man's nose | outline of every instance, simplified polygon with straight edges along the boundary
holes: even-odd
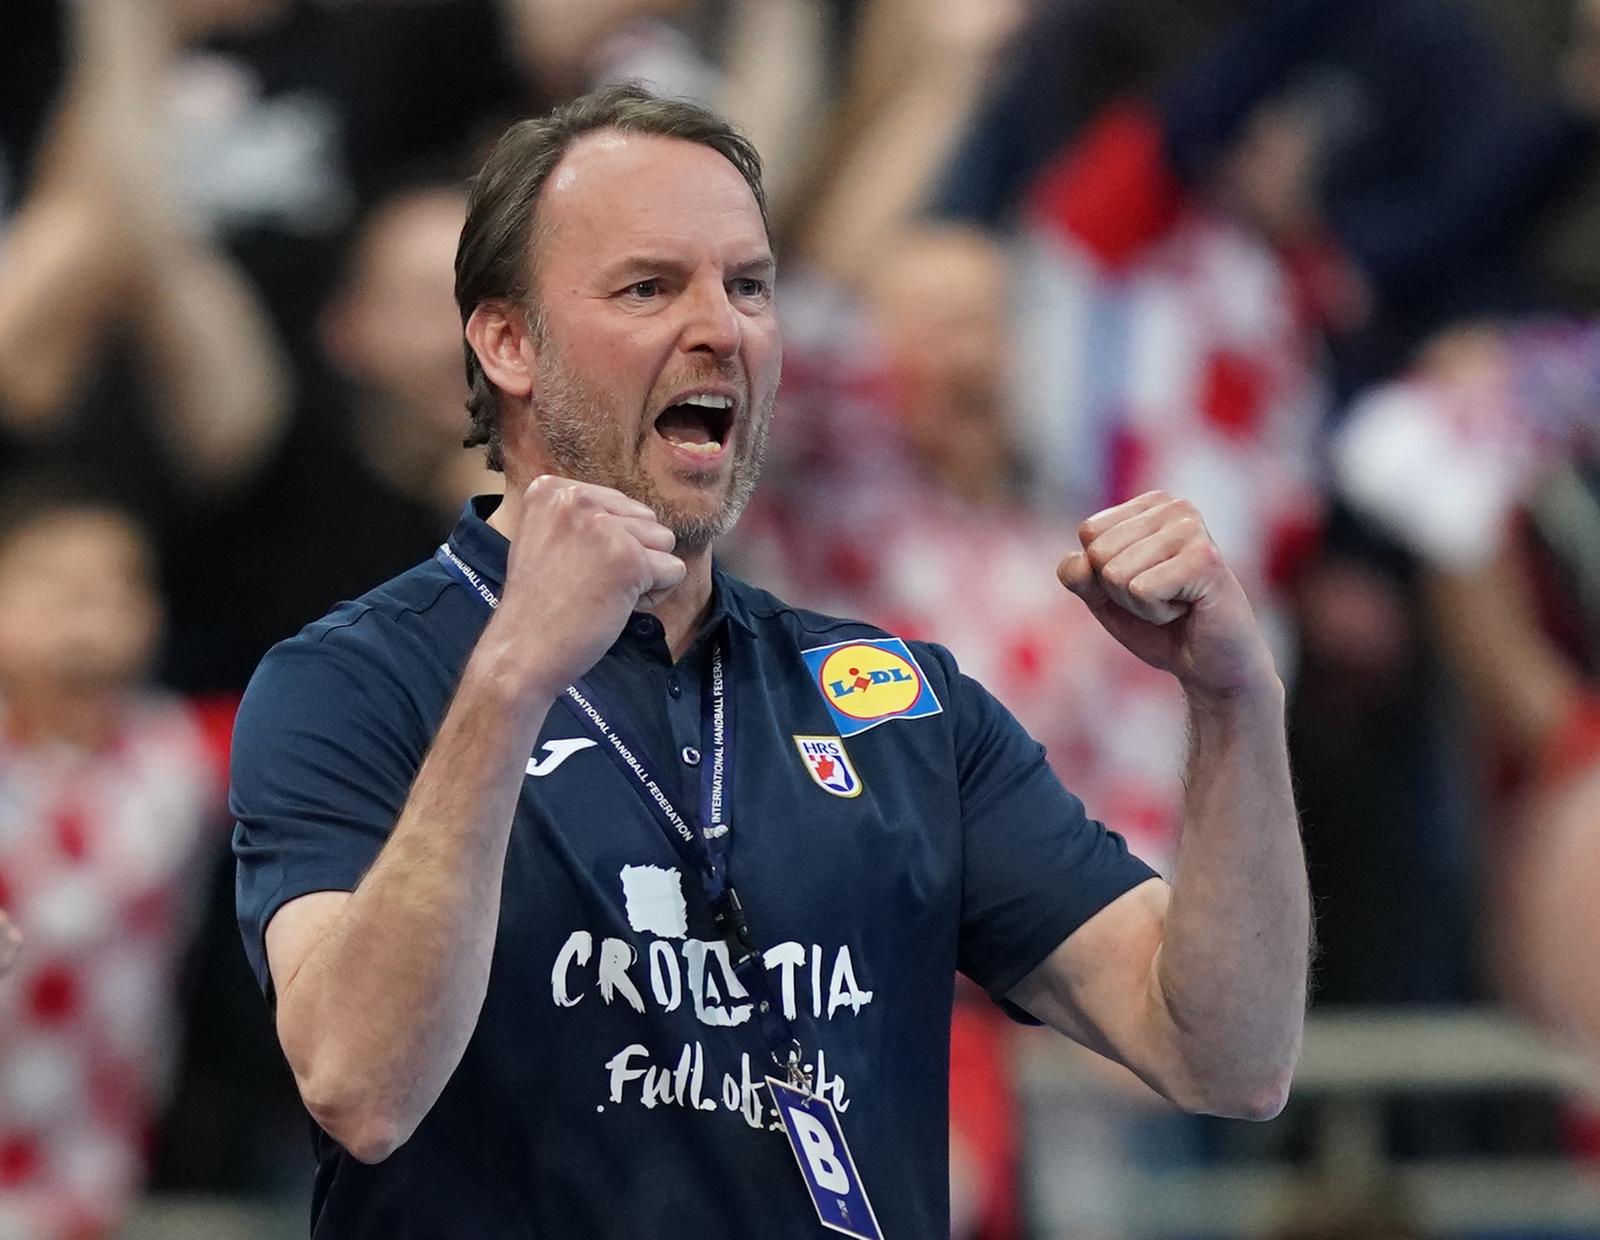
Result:
[[[686,316],[682,344],[685,351],[705,351],[720,359],[732,358],[737,352],[743,336],[737,311],[731,302],[727,291],[720,282],[707,281],[692,288],[686,302]]]

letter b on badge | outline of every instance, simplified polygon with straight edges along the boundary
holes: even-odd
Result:
[[[833,1142],[825,1126],[804,1111],[792,1111],[790,1115],[802,1152],[810,1167],[814,1181],[819,1187],[835,1194],[845,1194],[851,1190],[851,1181],[840,1162]]]
[[[816,1097],[769,1076],[765,1079],[819,1220],[829,1230],[860,1240],[882,1240],[882,1235],[836,1114],[826,1099]]]

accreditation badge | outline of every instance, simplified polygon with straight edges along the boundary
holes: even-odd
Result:
[[[766,1081],[822,1226],[858,1240],[882,1240],[882,1234],[831,1103],[770,1076]]]

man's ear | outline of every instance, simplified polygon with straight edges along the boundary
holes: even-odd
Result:
[[[483,301],[472,312],[465,326],[466,337],[489,380],[505,394],[526,399],[533,391],[536,372],[536,353],[526,311],[512,301]]]

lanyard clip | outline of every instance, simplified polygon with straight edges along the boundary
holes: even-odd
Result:
[[[790,1086],[809,1095],[814,1093],[814,1071],[802,1062],[802,1049],[798,1040],[792,1040],[792,1046],[786,1063],[775,1053],[774,1058],[778,1065],[784,1072],[787,1082]]]
[[[722,898],[717,901],[713,908],[715,924],[733,955],[733,963],[737,964],[756,955],[758,950],[750,930],[736,889],[730,884],[724,890]]]

